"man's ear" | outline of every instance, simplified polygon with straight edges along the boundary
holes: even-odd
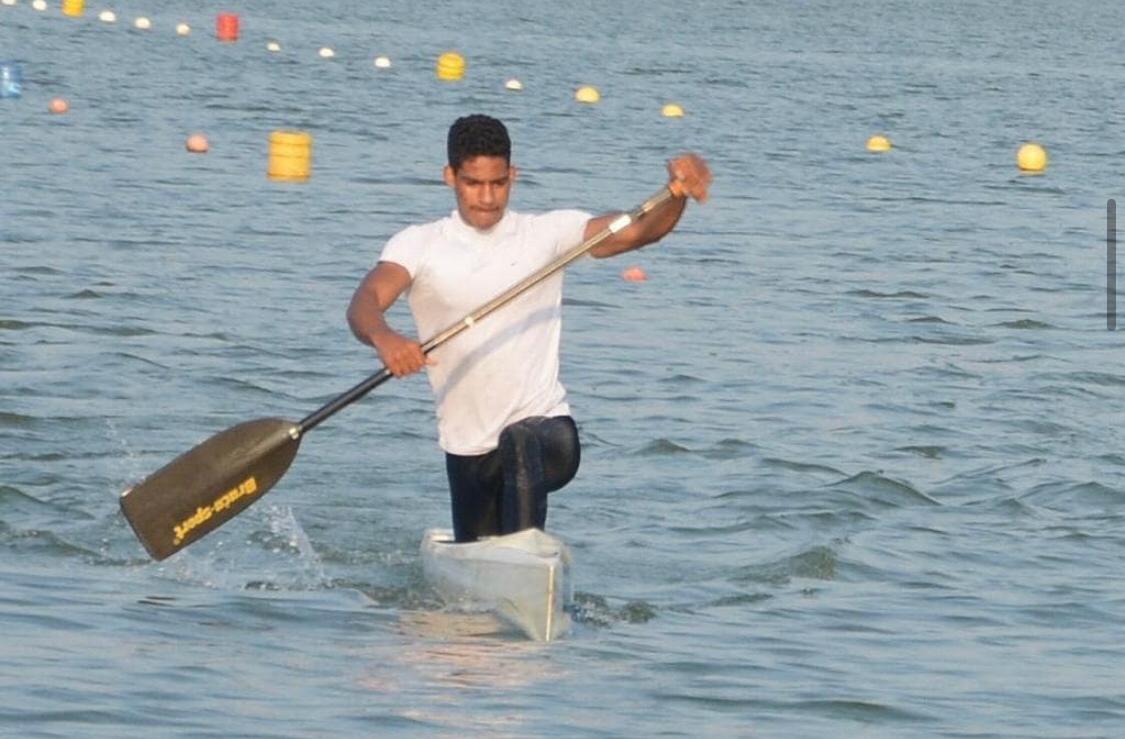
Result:
[[[446,185],[452,188],[455,186],[456,176],[454,169],[449,165],[445,165],[443,169],[443,179]]]

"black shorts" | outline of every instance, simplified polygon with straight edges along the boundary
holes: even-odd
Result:
[[[575,476],[580,462],[580,448],[575,421],[569,416],[546,417],[533,416],[509,425],[500,435],[498,448],[484,454],[469,456],[446,454],[446,466],[450,485],[453,525],[456,542],[475,541],[478,537],[511,533],[533,527],[544,529],[547,511],[547,493],[560,489]]]

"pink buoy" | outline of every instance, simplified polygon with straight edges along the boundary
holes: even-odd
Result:
[[[625,281],[634,282],[642,282],[647,280],[647,274],[643,268],[638,266],[630,266],[622,272],[622,277]]]

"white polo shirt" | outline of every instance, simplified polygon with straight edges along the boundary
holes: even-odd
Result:
[[[563,276],[562,270],[430,353],[436,364],[426,368],[435,398],[441,448],[455,455],[479,455],[498,447],[498,435],[507,425],[533,415],[554,416],[570,414],[565,389],[559,380],[559,354]],[[449,217],[404,229],[388,240],[379,260],[397,263],[409,272],[412,282],[407,294],[419,337],[424,342],[581,242],[590,214],[576,210],[560,210],[539,214],[523,214],[508,210],[500,222],[486,232],[466,224],[455,209]]]

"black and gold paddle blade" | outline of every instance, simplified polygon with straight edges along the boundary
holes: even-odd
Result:
[[[185,453],[122,494],[120,501],[122,511],[145,548],[154,559],[163,560],[230,520],[268,491],[285,474],[297,452],[301,438],[299,424],[283,419],[265,418],[242,423],[217,434]]]

